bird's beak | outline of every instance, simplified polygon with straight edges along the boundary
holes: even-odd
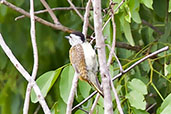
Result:
[[[70,39],[70,36],[65,36],[66,39]]]

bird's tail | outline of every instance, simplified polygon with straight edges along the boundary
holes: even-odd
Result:
[[[88,83],[93,86],[102,97],[104,97],[104,95],[102,91],[102,88],[100,87],[101,86],[94,83],[90,82]]]
[[[89,72],[88,76],[89,74],[89,79],[88,83],[96,89],[99,94],[103,97],[104,97],[103,91],[98,80],[96,75],[93,73]]]

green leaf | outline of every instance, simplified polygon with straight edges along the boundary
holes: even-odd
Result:
[[[170,14],[171,10],[171,0],[169,0],[169,7],[168,11]]]
[[[87,82],[83,81],[80,80],[78,84],[79,90],[82,96],[85,98],[89,96],[89,93],[91,89],[91,87]]]
[[[123,14],[120,19],[121,25],[122,25],[125,36],[128,42],[133,46],[135,45],[132,35],[130,25],[123,17]]]
[[[132,13],[132,18],[136,23],[140,24],[141,23],[141,19],[138,11],[134,10]]]
[[[144,110],[137,109],[133,108],[133,114],[150,114]]]
[[[140,4],[138,0],[131,0],[129,3],[129,5],[131,16],[134,21],[139,24],[141,23],[141,19],[139,14],[139,10]]]
[[[171,99],[171,92],[165,99],[162,104],[160,108],[157,110],[157,114],[170,114],[171,110],[171,101],[170,103]]]
[[[141,0],[141,4],[142,3],[147,7],[153,10],[152,4],[153,6],[153,0]]]
[[[62,72],[61,75],[59,87],[60,91],[60,95],[64,102],[67,103],[68,99],[68,98],[72,84],[72,80],[74,75],[74,70],[72,66],[70,65],[66,67],[65,67]]]
[[[139,92],[143,95],[146,95],[147,93],[147,87],[141,80],[137,79],[134,78],[131,82],[130,81],[128,86],[131,90]],[[141,88],[141,89],[140,90],[140,88]]]
[[[170,114],[171,112],[171,104],[170,104],[160,113],[163,114]]]
[[[0,14],[1,16],[5,16],[7,13],[7,6],[0,4]]]
[[[126,95],[126,99],[127,97],[132,107],[135,107],[137,109],[145,110],[146,106],[146,100],[145,102],[144,98],[143,94],[142,94],[139,92],[135,90],[132,91]]]
[[[105,27],[103,31],[104,38],[105,37],[107,37],[106,41],[108,44],[112,44],[112,38],[113,40],[112,36],[111,27],[110,21]]]
[[[59,100],[53,104],[55,105],[52,106],[51,113],[54,114],[65,114],[66,112],[66,105],[62,99],[60,97]]]
[[[55,71],[50,71],[45,73],[39,77],[36,81],[36,82],[40,89],[43,96],[45,97],[55,82],[58,77],[60,73],[63,68],[64,67],[66,66],[64,65],[65,66],[59,68]],[[34,103],[38,102],[37,96],[36,95],[33,89],[32,88],[31,95],[31,101]]]
[[[15,0],[15,2],[17,6],[21,6],[25,1],[26,0]]]
[[[130,9],[127,4],[125,5],[126,13],[125,17],[124,17],[127,22],[131,23],[131,17],[132,17]]]

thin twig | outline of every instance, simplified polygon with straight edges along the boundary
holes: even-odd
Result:
[[[35,20],[40,23],[55,29],[56,30],[60,30],[65,32],[72,33],[70,32],[74,31],[69,28],[62,25],[57,25],[49,22],[37,16],[35,16]],[[18,7],[17,7],[9,2],[5,0],[1,0],[1,3],[5,5],[10,8],[11,8],[16,11],[30,18],[30,14],[24,10]]]
[[[31,15],[30,19],[31,23],[31,27],[30,31],[32,44],[33,49],[34,63],[32,73],[32,78],[35,79],[37,74],[38,66],[38,54],[36,40],[35,29],[35,25],[34,10],[34,4],[33,0],[30,0],[30,17]],[[23,112],[24,114],[28,114],[29,107],[30,101],[30,97],[31,89],[32,87],[30,83],[28,83],[26,93],[24,104]]]
[[[44,112],[47,114],[50,114],[50,111],[48,107],[42,94],[41,93],[40,89],[39,88],[34,80],[24,68],[19,62],[13,54],[9,48],[4,41],[2,36],[0,33],[0,44],[3,50],[8,57],[12,63],[16,68],[28,82],[32,85],[38,99],[38,100],[42,107]]]
[[[111,17],[112,17],[113,31],[113,38],[112,47],[109,54],[109,57],[107,65],[109,67],[112,60],[112,57],[115,50],[116,35],[116,24],[115,26],[114,16],[112,1],[110,3],[111,9],[111,13],[112,13]],[[113,84],[111,76],[110,77],[110,85],[111,83],[112,90],[114,94],[117,105],[118,110],[120,114],[123,114],[123,111],[121,107],[120,101],[115,88]],[[120,70],[122,73],[123,69],[122,66],[120,66]],[[120,63],[119,60],[118,63]]]
[[[162,35],[164,33],[162,32],[157,28],[155,27],[151,24],[144,20],[142,20],[142,24],[146,25],[150,27],[152,29],[157,33],[160,35]]]
[[[89,23],[89,18],[88,20],[90,10],[91,2],[91,0],[89,0],[87,3],[85,12],[84,17],[83,30],[82,30],[85,37],[87,36],[87,32]]]
[[[78,108],[87,114],[89,114],[89,112],[80,107]]]
[[[123,48],[128,50],[132,50],[137,52],[141,50],[141,47],[139,46],[132,46],[129,44],[122,42],[116,42],[116,47],[121,48]]]
[[[113,114],[113,106],[111,94],[110,89],[110,76],[108,68],[106,62],[106,57],[105,46],[104,39],[102,33],[102,22],[101,5],[101,0],[94,0],[93,3],[93,7],[94,11],[93,9],[94,23],[95,31],[96,45],[98,48],[98,55],[100,68],[100,72],[102,80],[102,83],[104,95],[104,113],[107,114]]]
[[[151,105],[151,106],[146,109],[147,112],[155,106],[157,105],[156,101],[155,103]]]
[[[114,11],[115,12],[119,11],[118,10],[125,1],[126,0],[122,0]]]
[[[57,11],[65,10],[66,11],[71,10],[75,10],[71,7],[56,7],[58,8],[53,8],[50,10],[55,11],[59,10]],[[36,14],[40,14],[48,12],[48,10],[46,9],[42,10],[36,11],[34,12],[35,16]],[[25,15],[22,15],[15,18],[16,21],[25,17]],[[76,7],[77,10],[85,10],[85,7]],[[92,9],[93,8],[89,9],[92,10]]]
[[[55,24],[60,25],[62,24],[60,23],[55,15],[52,10],[49,6],[45,0],[40,0],[41,2],[47,10],[53,20]]]
[[[84,18],[81,14],[77,9],[73,3],[72,4],[71,0],[67,0],[70,5],[74,10],[81,19],[83,22],[84,20]],[[88,25],[93,31],[93,27],[89,24]]]
[[[126,0],[122,0],[118,6],[114,11],[114,12],[118,12],[117,11],[125,1]],[[109,18],[103,26],[102,30],[103,29],[105,28],[105,27],[111,19],[113,17],[110,16]]]
[[[97,94],[97,95],[92,106],[90,111],[89,114],[93,114],[93,112],[95,108],[95,107],[97,104],[100,97],[100,94]]]
[[[160,49],[150,54],[139,60],[133,64],[121,73],[121,72],[113,77],[112,80],[113,81],[120,77],[124,74],[131,70],[133,68],[137,65],[149,58],[151,58],[151,57],[156,55],[160,53],[168,50],[170,48],[167,46],[165,47]],[[97,94],[97,91],[94,91],[94,92],[82,101],[74,107],[73,108],[72,110],[74,110],[81,106],[82,105],[90,99],[96,94]]]
[[[84,20],[84,19],[82,15],[80,13],[76,8],[75,5],[70,1],[72,0],[67,0],[70,5],[74,10],[81,19],[83,22]]]
[[[76,90],[78,81],[78,75],[75,71],[74,77],[72,83],[72,85],[68,99],[67,105],[66,114],[71,114],[72,112],[72,107],[74,99],[74,94]]]
[[[37,114],[38,113],[40,109],[40,105],[39,104],[34,112],[34,114]]]
[[[97,95],[95,94],[99,92],[95,91],[94,92],[82,101],[78,104],[72,108],[72,111],[76,109],[82,105],[83,104],[90,99],[95,95]]]

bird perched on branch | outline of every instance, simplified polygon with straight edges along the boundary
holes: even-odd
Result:
[[[70,59],[70,61],[75,70],[79,75],[79,79],[87,82],[92,86],[103,96],[103,93],[98,80],[97,77],[98,66],[97,57],[95,51],[92,47],[90,43],[87,42],[84,36],[81,32],[73,32],[68,36],[65,37],[68,39],[71,46],[69,53]]]

